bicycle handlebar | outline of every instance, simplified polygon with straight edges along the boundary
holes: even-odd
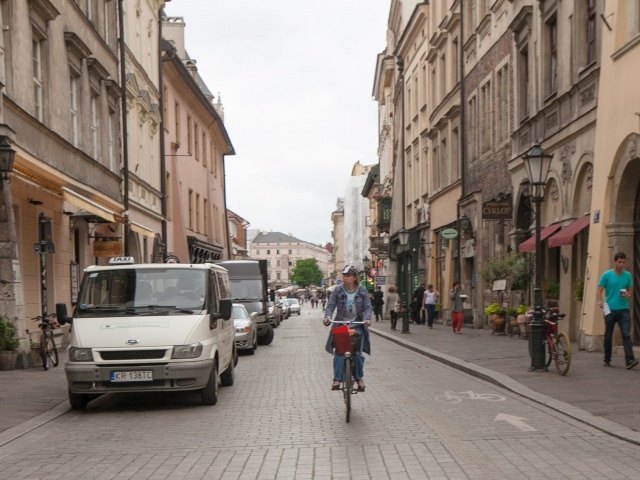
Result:
[[[340,321],[328,319],[330,323],[334,324],[338,324],[357,325],[364,325],[366,321],[362,321],[358,322],[354,321]]]

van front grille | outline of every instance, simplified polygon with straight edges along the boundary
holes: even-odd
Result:
[[[107,361],[122,360],[137,360],[160,359],[164,358],[166,350],[124,350],[120,351],[100,351],[99,353],[103,360]]]

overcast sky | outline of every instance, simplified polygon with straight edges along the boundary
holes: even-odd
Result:
[[[225,125],[237,155],[226,158],[227,207],[251,223],[249,228],[287,233],[307,242],[322,244],[331,241],[331,214],[336,208],[336,199],[343,196],[353,164],[358,161],[365,165],[377,163],[377,104],[371,97],[377,54],[384,50],[390,0],[172,0],[165,8],[166,15],[183,17],[186,24],[186,50],[197,62],[198,71],[215,97],[219,93],[224,107]]]

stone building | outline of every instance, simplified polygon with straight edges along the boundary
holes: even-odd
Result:
[[[251,243],[251,258],[256,259],[262,259],[267,260],[268,268],[268,278],[269,288],[276,289],[290,286],[292,273],[297,261],[310,258],[316,259],[319,268],[323,273],[323,278],[328,281],[328,263],[330,255],[329,251],[322,246],[303,241],[291,235],[278,232],[268,232],[264,231],[255,236]]]

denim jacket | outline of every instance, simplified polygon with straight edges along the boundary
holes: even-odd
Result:
[[[343,287],[339,285],[332,293],[330,297],[324,313],[325,318],[331,318],[336,311],[335,321],[342,321],[347,302],[347,295]],[[358,317],[360,321],[371,320],[372,312],[372,308],[369,295],[365,287],[360,285],[357,290],[356,295],[354,300]],[[355,328],[362,333],[364,338],[363,351],[371,355],[371,350],[369,338],[369,332],[367,327],[363,325],[359,325]],[[330,333],[325,348],[328,353],[333,353],[332,337]],[[332,328],[340,325],[332,324]]]

